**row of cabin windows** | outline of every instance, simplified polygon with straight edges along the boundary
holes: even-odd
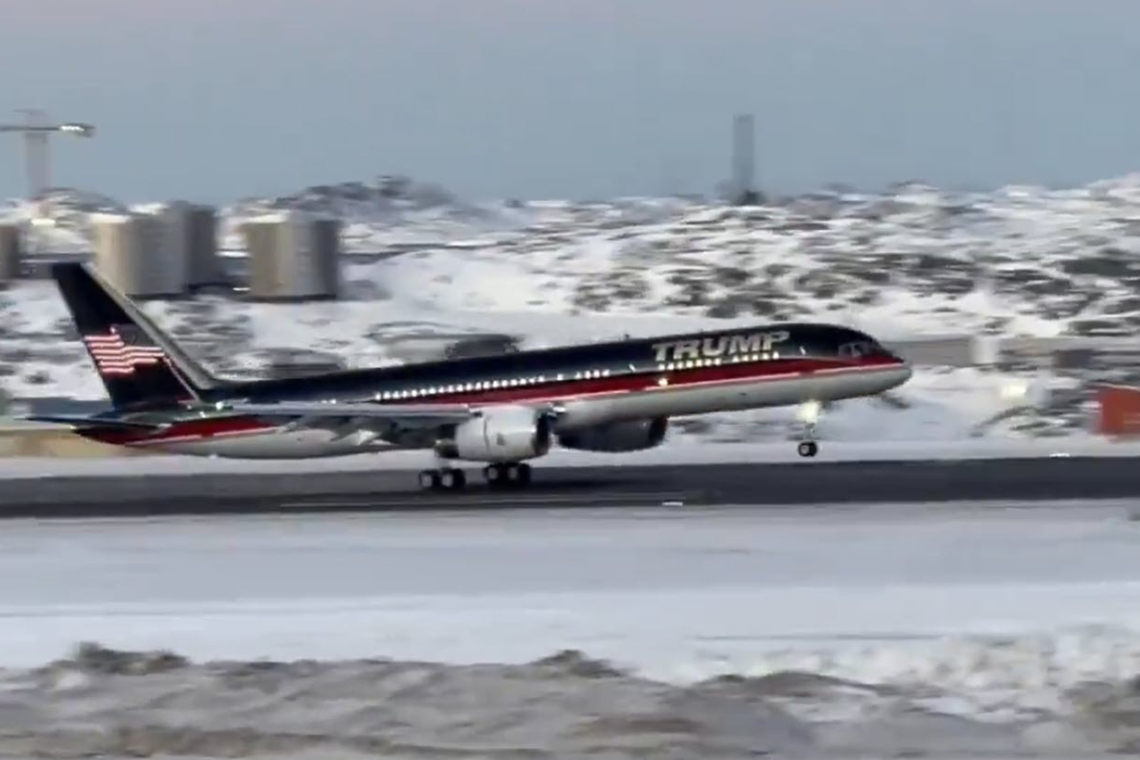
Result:
[[[579,371],[568,376],[562,373],[549,378],[543,375],[430,386],[412,389],[385,391],[374,395],[377,400],[405,399],[439,395],[532,386],[552,382],[560,382],[570,380],[600,379],[611,375],[611,369],[592,369]],[[779,359],[780,355],[778,351],[733,356],[726,358],[720,357],[663,363],[657,365],[657,371],[674,371],[723,365],[766,361]],[[631,371],[636,369],[630,364]]]
[[[569,379],[578,381],[588,379],[600,379],[611,375],[611,369],[593,369],[575,372],[569,377],[561,373],[549,379],[544,375],[472,382],[466,383],[432,386],[411,389],[387,391],[376,394],[376,399],[381,400],[404,399],[447,394],[532,386],[552,382],[561,382]],[[672,371],[742,363],[747,363],[774,360],[781,358],[778,351],[733,356],[663,363],[657,365],[658,371]]]
[[[578,381],[588,379],[600,379],[611,375],[611,369],[590,369],[576,372],[569,376],[561,373],[548,379],[545,375],[422,387],[421,388],[387,391],[376,394],[375,398],[379,400],[404,399],[447,394],[532,386],[552,382],[561,382],[569,379]],[[663,363],[657,365],[658,371],[672,371],[735,364],[775,360],[781,358],[778,351],[733,356],[726,358],[720,357]]]
[[[779,359],[780,355],[778,351],[732,356],[727,358],[719,357],[662,363],[658,365],[658,371],[671,371],[718,366],[725,364],[751,363],[755,362],[775,360]]]
[[[578,371],[569,376],[561,373],[549,378],[544,375],[443,385],[427,386],[421,388],[387,391],[376,394],[375,398],[381,400],[401,399],[468,392],[532,386],[552,382],[560,382],[568,379],[579,380],[609,377],[612,371],[608,369]]]

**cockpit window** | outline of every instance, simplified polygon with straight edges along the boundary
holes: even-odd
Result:
[[[882,353],[882,349],[874,341],[856,341],[839,345],[839,356],[843,358],[856,359],[877,354]]]
[[[838,351],[840,358],[856,360],[866,357],[878,357],[899,360],[898,356],[873,339],[863,339],[840,344]]]

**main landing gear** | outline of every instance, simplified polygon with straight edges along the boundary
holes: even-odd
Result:
[[[485,480],[493,488],[500,488],[516,486],[527,486],[531,481],[531,466],[525,463],[510,464],[494,464],[484,467],[483,472]]]
[[[523,487],[531,483],[531,465],[524,463],[488,464],[483,470],[484,478],[491,488]],[[418,478],[419,485],[422,490],[437,491],[460,491],[466,487],[466,476],[464,471],[456,468],[445,467],[438,469],[428,469],[420,472]]]
[[[452,468],[430,469],[421,471],[418,478],[420,489],[425,490],[448,490],[455,491],[462,490],[466,485],[466,476],[463,470]]]

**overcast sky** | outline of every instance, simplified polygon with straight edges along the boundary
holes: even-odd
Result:
[[[54,180],[136,201],[180,197],[209,202],[288,192],[309,184],[404,173],[438,182],[468,197],[593,197],[682,191],[709,192],[728,175],[732,113],[751,110],[757,118],[758,181],[770,192],[796,192],[838,181],[871,188],[914,177],[954,187],[986,187],[1011,182],[1070,184],[1140,169],[1140,0],[99,0],[0,0],[0,119],[18,108],[40,106],[59,119],[91,121],[100,131],[94,141],[56,139]],[[24,171],[17,140],[0,134],[0,198],[24,193]]]

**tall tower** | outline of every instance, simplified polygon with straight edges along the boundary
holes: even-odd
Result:
[[[733,126],[733,140],[732,173],[733,179],[732,202],[738,204],[752,204],[758,202],[759,196],[755,188],[755,128],[753,115],[749,113],[735,115]]]
[[[25,145],[26,175],[29,191],[29,200],[38,201],[47,189],[50,181],[50,161],[47,124],[45,112],[37,109],[23,109],[25,129],[23,133]]]
[[[0,133],[19,133],[24,138],[29,200],[39,200],[50,183],[49,139],[52,134],[59,133],[82,137],[93,137],[96,128],[89,124],[72,122],[55,124],[48,123],[44,112],[36,109],[22,110],[24,117],[23,124],[0,124]]]

